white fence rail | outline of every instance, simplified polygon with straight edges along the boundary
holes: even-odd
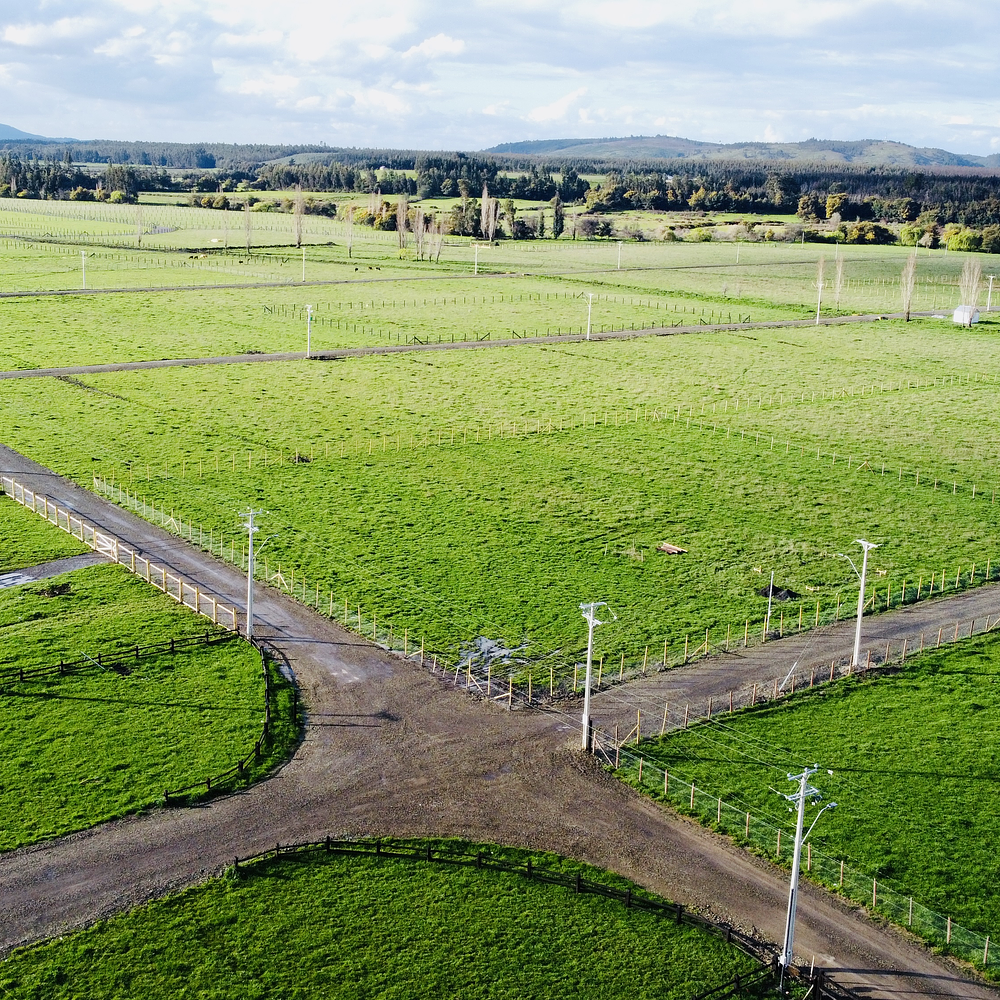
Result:
[[[186,580],[178,574],[140,554],[137,550],[91,524],[45,495],[33,491],[10,476],[0,476],[0,491],[68,533],[113,562],[128,567],[130,571],[188,608],[231,631],[239,631],[238,609]]]

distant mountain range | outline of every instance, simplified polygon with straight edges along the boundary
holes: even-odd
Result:
[[[75,142],[79,140],[67,138],[52,138],[25,132],[8,125],[0,124],[0,141],[12,141]]]
[[[531,154],[562,158],[719,160],[724,159],[790,161],[836,164],[849,164],[903,167],[911,166],[1000,167],[1000,153],[983,156],[953,153],[942,149],[917,147],[886,140],[866,140],[846,141],[813,139],[790,143],[762,142],[719,143],[705,142],[670,136],[632,136],[620,138],[560,139],[528,141],[499,144],[484,151],[501,154]]]

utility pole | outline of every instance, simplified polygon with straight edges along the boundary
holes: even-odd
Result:
[[[820,810],[807,832],[803,834],[806,801],[813,802],[822,797],[818,789],[809,784],[809,778],[819,770],[818,766],[806,767],[799,775],[787,774],[788,780],[799,782],[798,792],[783,797],[788,801],[795,804],[797,808],[796,831],[783,950],[779,960],[781,967],[781,977],[783,982],[784,975],[793,960],[794,935],[798,885],[802,847],[823,812],[836,807],[836,802],[829,803]]]
[[[617,245],[618,249],[617,269],[621,270],[621,261],[622,245],[622,241],[618,241]]]
[[[819,325],[822,299],[824,284],[824,269],[825,259],[821,256],[819,261],[817,282],[818,294],[816,314],[815,321],[815,325]]]
[[[474,261],[474,275],[478,275],[478,259],[480,247],[477,243],[474,247],[475,258]]]
[[[768,606],[765,624],[765,637],[769,631],[773,596],[774,572],[772,569],[770,577],[770,582],[768,592]]]
[[[865,598],[867,563],[869,551],[880,546],[858,538],[856,542],[863,547],[863,559],[860,573],[849,556],[839,554],[850,563],[860,582],[855,640],[851,664],[854,668],[859,667],[862,622]]]
[[[986,309],[987,313],[991,311],[991,303],[993,283],[995,279],[995,275],[991,274],[986,276],[989,281],[988,296],[988,300]]]
[[[254,571],[254,536],[260,529],[255,523],[255,517],[264,512],[251,508],[239,515],[243,518],[243,523],[248,532],[248,552],[246,622],[246,637],[248,641],[253,639],[253,593]]]
[[[590,603],[582,603],[578,606],[588,624],[588,639],[585,682],[585,694],[582,721],[582,731],[581,750],[590,751],[592,743],[591,736],[590,702],[592,670],[593,644],[593,636],[595,627],[605,623],[596,619],[597,610],[601,607],[608,607],[607,602],[594,602]],[[612,621],[617,619],[612,611]]]
[[[311,327],[313,312],[313,307],[310,303],[306,305],[307,317],[307,348],[306,355],[307,359],[311,358]]]
[[[588,293],[588,314],[587,325],[586,340],[590,341],[591,329],[592,303],[593,297],[593,293]]]
[[[86,283],[86,265],[85,261],[86,257],[85,251],[80,250],[81,257],[82,275],[82,288],[85,290],[87,286]]]

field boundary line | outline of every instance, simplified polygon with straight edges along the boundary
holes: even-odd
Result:
[[[657,327],[601,333],[556,335],[488,340],[471,340],[421,344],[334,348],[311,352],[310,361],[328,361],[356,357],[425,351],[470,350],[532,345],[638,339],[646,337],[712,333],[748,330],[811,327],[816,325],[814,320],[775,320],[743,324],[735,323],[687,326]],[[164,367],[254,363],[306,360],[306,352],[287,352],[271,354],[219,356],[215,357],[138,361],[109,364],[20,369],[0,372],[0,379],[47,377],[151,369]],[[866,314],[843,317],[822,318],[819,325],[843,325],[874,322],[887,319],[903,319],[903,314]],[[189,290],[236,286],[191,286]],[[0,293],[0,298],[15,297],[15,293]]]
[[[215,624],[233,632],[239,632],[239,613],[235,606],[226,604],[216,596],[185,580],[182,576],[151,560],[113,535],[103,531],[47,496],[33,491],[10,476],[2,475],[0,479],[0,491],[82,542],[93,550],[110,559],[113,563],[127,567],[131,572],[198,614],[210,619]]]
[[[763,685],[753,684],[751,696],[736,699],[730,690],[729,708],[714,712],[711,698],[706,715],[692,716],[689,705],[675,708],[676,718],[672,720],[669,701],[664,703],[662,718],[655,712],[649,733],[642,733],[642,708],[635,708],[636,725],[622,738],[617,731],[595,726],[592,754],[613,771],[626,770],[624,780],[657,801],[662,801],[768,858],[786,861],[794,844],[794,835],[744,808],[735,806],[664,767],[641,751],[643,740],[654,741],[678,731],[710,725],[722,716],[730,718],[734,712],[773,708],[796,693],[796,678],[809,678],[808,685],[799,684],[799,692],[854,676],[860,681],[900,671],[906,664],[907,658],[990,633],[1000,624],[1000,614],[993,622],[988,614],[983,625],[981,618],[940,629],[925,643],[926,632],[888,642],[883,650],[867,648],[865,664],[855,668],[849,663],[830,662],[829,677],[821,677],[817,685],[815,665],[790,675],[782,682],[774,678],[772,693]],[[807,875],[818,884],[860,902],[871,914],[880,914],[922,937],[926,942],[983,969],[996,968],[1000,961],[990,949],[990,934],[971,930],[920,903],[873,874],[815,851],[810,844],[803,860]],[[978,620],[982,624],[979,633],[974,630]]]

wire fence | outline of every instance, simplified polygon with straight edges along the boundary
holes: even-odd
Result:
[[[10,681],[29,681],[45,677],[74,675],[98,670],[115,672],[121,675],[128,675],[133,665],[142,659],[159,656],[166,653],[173,654],[193,646],[204,646],[222,643],[235,637],[235,633],[227,632],[213,634],[207,632],[199,635],[179,636],[151,644],[125,646],[121,643],[114,643],[115,649],[110,654],[98,650],[95,657],[86,656],[79,659],[67,661],[62,660],[57,664],[46,664],[33,667],[0,667],[0,684]]]
[[[449,843],[418,842],[391,840],[353,840],[335,839],[328,836],[324,840],[281,845],[249,857],[234,858],[234,871],[239,876],[266,862],[307,860],[318,855],[336,855],[349,857],[383,859],[468,868],[518,875],[528,880],[563,887],[578,895],[595,895],[621,903],[627,909],[643,911],[676,924],[693,926],[722,939],[759,963],[761,967],[749,975],[726,980],[715,987],[698,995],[694,1000],[722,1000],[726,997],[746,995],[756,987],[776,982],[778,968],[776,951],[772,945],[744,933],[728,924],[715,922],[676,903],[668,902],[636,886],[621,888],[542,864],[530,856],[516,860],[481,849],[472,850]],[[793,980],[814,986],[816,996],[840,1000],[853,1000],[859,994],[830,980],[827,974],[792,966],[787,973]]]
[[[593,753],[622,778],[647,795],[691,816],[765,857],[790,865],[793,860],[795,832],[775,825],[766,819],[725,801],[718,796],[649,759],[642,749],[641,720],[623,737],[598,727],[593,734]],[[834,859],[805,843],[801,863],[809,878],[865,906],[871,913],[883,916],[919,935],[931,945],[986,970],[996,970],[1000,961],[991,951],[989,934],[974,931],[923,905],[893,885],[843,859]],[[691,721],[686,712],[682,728],[708,723],[712,717]],[[905,660],[905,639],[902,659],[895,661],[901,665]],[[664,713],[664,724],[671,722]]]
[[[585,664],[574,658],[541,665],[520,665],[515,669],[483,659],[431,649],[423,639],[350,598],[338,596],[317,580],[308,581],[303,571],[271,563],[266,556],[255,560],[255,578],[289,595],[346,628],[393,652],[425,665],[457,687],[511,708],[536,706],[578,697],[583,689]],[[762,645],[770,641],[842,620],[842,604],[839,594],[834,605],[800,603],[788,613],[780,605],[769,618],[716,630],[706,629],[704,634],[620,654],[617,659],[595,656],[593,679],[595,692],[718,654]],[[93,482],[94,491],[241,569],[247,570],[246,537],[225,534],[184,519],[173,509],[158,506],[129,487],[95,475]],[[876,583],[864,604],[868,614],[894,609],[946,593],[953,594],[1000,577],[1000,569],[988,556],[984,564],[958,565],[954,574],[933,575],[926,587],[921,577],[914,586],[910,581]],[[794,688],[823,678],[824,667],[814,664],[807,673],[797,672],[785,680]],[[866,653],[866,667],[886,661],[903,643],[890,642],[885,649],[871,647]],[[944,629],[941,634],[916,637],[909,643],[909,652],[951,640]],[[830,664],[830,680],[849,672],[849,664],[842,659]],[[763,687],[752,695],[754,703],[768,696]]]

